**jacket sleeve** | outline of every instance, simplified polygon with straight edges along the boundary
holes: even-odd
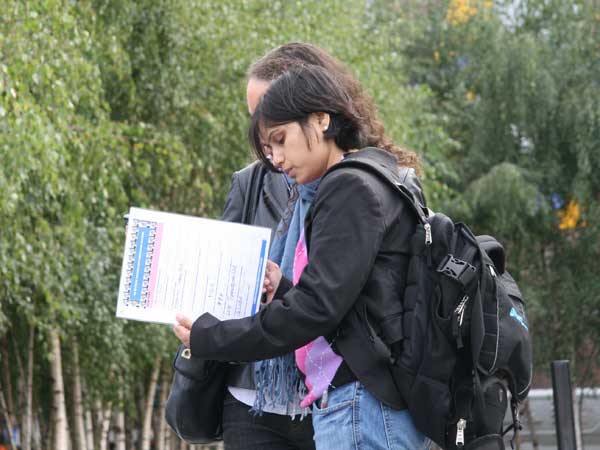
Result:
[[[385,227],[382,208],[377,197],[362,176],[351,170],[337,170],[328,175],[322,182],[314,204],[308,263],[297,285],[283,295],[283,299],[272,302],[253,317],[226,321],[219,321],[209,314],[201,315],[193,325],[191,335],[191,352],[194,356],[220,360],[252,361],[282,355],[302,346],[319,336],[329,334],[335,330],[358,298],[368,278],[383,238]]]

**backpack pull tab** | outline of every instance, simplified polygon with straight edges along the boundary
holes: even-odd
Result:
[[[431,267],[432,265],[432,255],[431,251],[432,237],[431,225],[429,223],[425,223],[423,226],[425,231],[425,243],[426,247],[427,257],[428,266]]]
[[[461,418],[457,423],[456,444],[457,448],[461,448],[463,447],[465,442],[464,431],[465,430],[467,421],[466,420]]]
[[[515,448],[514,444],[517,439],[518,435],[522,428],[519,415],[519,404],[514,395],[511,399],[511,411],[513,418],[513,436],[510,442],[511,444],[511,448]]]
[[[462,334],[461,329],[464,319],[465,309],[466,311],[466,305],[469,299],[469,295],[464,295],[454,312],[455,314],[453,332],[457,342],[457,348],[459,349],[463,348]]]
[[[427,224],[424,224],[425,234],[425,242],[426,246],[430,246],[432,243],[432,237],[431,226],[429,223],[425,223]]]

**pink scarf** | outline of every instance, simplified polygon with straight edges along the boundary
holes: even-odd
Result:
[[[305,376],[305,384],[308,390],[308,394],[302,399],[300,406],[304,408],[309,406],[315,401],[321,397],[328,388],[343,360],[343,359],[332,350],[330,345],[324,337],[320,336],[311,342],[300,348],[295,351],[296,363],[299,369]],[[308,263],[308,256],[304,233],[302,230],[295,252],[293,267],[293,285],[297,284],[304,269]]]

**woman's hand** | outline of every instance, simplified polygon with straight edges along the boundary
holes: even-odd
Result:
[[[279,265],[269,260],[267,261],[266,272],[263,287],[263,293],[266,293],[267,301],[266,303],[270,303],[279,285],[282,275]],[[176,322],[173,327],[174,333],[186,348],[190,348],[190,335],[193,322],[190,318],[182,314],[176,314]]]
[[[265,278],[263,286],[263,293],[266,293],[266,302],[267,304],[271,302],[279,286],[282,276],[281,270],[277,264],[269,260],[267,262]]]
[[[178,339],[179,339],[186,348],[190,349],[190,334],[193,322],[190,318],[182,314],[176,314],[176,322],[173,327],[173,330]]]

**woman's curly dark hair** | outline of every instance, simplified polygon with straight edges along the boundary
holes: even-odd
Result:
[[[322,49],[314,45],[306,43],[293,42],[285,44],[274,49],[258,60],[249,68],[248,79],[256,79],[266,81],[273,81],[292,68],[307,65],[321,66],[336,78],[344,91],[348,93],[357,116],[362,118],[364,139],[364,146],[372,146],[381,148],[393,154],[397,158],[399,165],[414,168],[419,174],[421,170],[419,160],[415,152],[399,147],[386,135],[384,126],[378,115],[377,109],[371,97],[365,93],[362,87],[348,67]]]
[[[257,156],[266,164],[270,165],[269,156],[262,141],[262,133],[264,129],[293,122],[297,122],[302,128],[308,143],[308,120],[312,113],[327,113],[330,118],[328,127],[324,133],[325,139],[332,139],[341,150],[348,151],[368,146],[368,130],[365,120],[355,108],[351,97],[339,80],[323,67],[311,64],[292,68],[273,81],[254,112],[249,130],[249,140]]]

